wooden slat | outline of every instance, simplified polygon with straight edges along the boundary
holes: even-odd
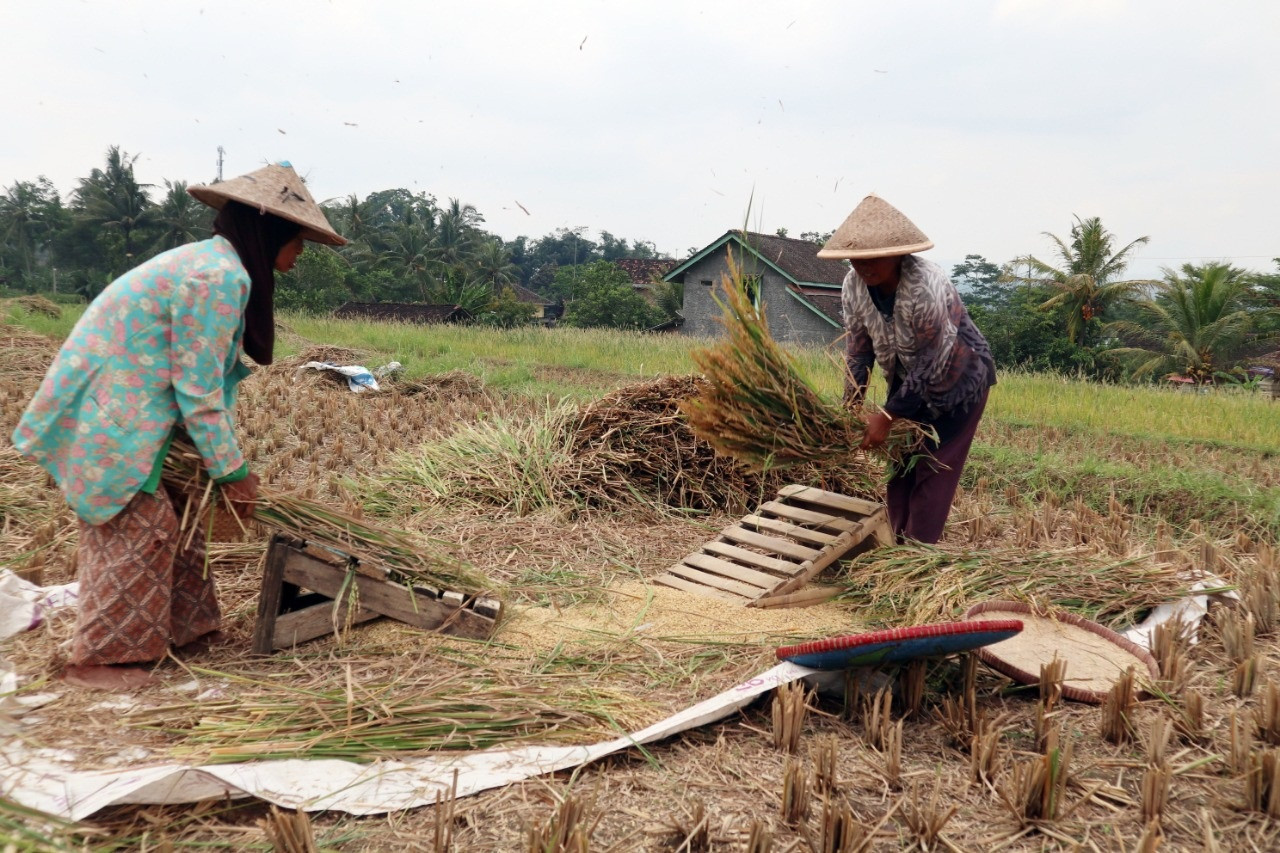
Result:
[[[706,572],[682,564],[678,564],[668,569],[669,573],[690,581],[738,595],[748,599],[755,599],[764,591],[757,587],[717,575]]]
[[[855,513],[859,515],[868,516],[884,509],[882,504],[839,494],[812,487],[797,485],[788,485],[779,490],[779,496],[818,505],[845,512]]]
[[[808,587],[788,594],[762,597],[754,600],[746,606],[760,608],[788,608],[812,606],[830,600],[846,590],[841,587],[819,586],[821,587]]]
[[[743,603],[743,597],[727,593],[717,589],[690,582],[674,575],[666,574],[654,578],[655,583],[697,594],[729,600],[739,603]]]
[[[414,594],[404,587],[355,573],[353,580],[358,588],[357,599],[361,606],[415,627],[476,639],[485,639],[491,636],[496,626],[495,620],[464,607]],[[293,552],[286,558],[283,580],[332,598],[350,593],[346,572],[302,552]]]
[[[772,595],[783,595],[797,590],[847,553],[862,541],[863,536],[860,530],[843,533],[837,540],[822,551],[814,558],[805,562],[793,579],[785,582],[773,590]]]
[[[777,537],[765,535],[748,530],[740,526],[732,526],[723,530],[720,535],[731,541],[754,546],[779,554],[803,560],[810,560],[818,555],[821,551],[799,545],[788,540]]]
[[[334,602],[330,601],[326,603],[313,605],[304,609],[281,614],[276,618],[272,640],[272,649],[290,648],[309,640],[334,633],[336,624],[340,629],[348,623],[345,604],[335,617]],[[362,608],[349,620],[352,625],[366,622],[379,617],[378,613]]]
[[[702,550],[711,554],[726,557],[736,561],[770,571],[781,572],[790,577],[802,564],[765,555],[724,542],[712,541],[704,544]]]
[[[704,554],[690,554],[683,559],[682,564],[732,578],[762,590],[772,589],[781,580],[778,576],[769,574],[741,566],[734,563]]]
[[[784,520],[767,518],[757,515],[749,515],[743,518],[741,524],[752,526],[764,531],[780,534],[808,543],[823,547],[836,540],[837,535],[826,533],[801,526]]]
[[[757,513],[765,513],[787,519],[795,522],[833,529],[838,533],[849,530],[857,522],[841,517],[806,509],[776,501],[770,501],[761,505]]]
[[[275,632],[275,625],[280,610],[284,569],[289,550],[288,540],[278,534],[274,534],[267,552],[261,590],[259,597],[258,609],[251,649],[254,654],[269,655],[274,650],[273,640]]]

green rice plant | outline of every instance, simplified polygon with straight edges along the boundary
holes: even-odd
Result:
[[[578,411],[571,403],[549,404],[530,419],[500,417],[464,425],[448,436],[400,455],[380,478],[380,493],[370,497],[374,504],[400,505],[405,499],[421,504],[425,499],[452,504],[507,512],[523,516],[542,510],[576,506],[577,500],[573,487],[576,463],[573,451],[573,423]]]
[[[508,686],[470,674],[417,683],[348,683],[334,687],[309,688],[284,686],[269,676],[240,675],[193,668],[195,673],[234,682],[246,688],[233,698],[179,704],[157,708],[130,720],[130,726],[165,732],[178,738],[173,754],[217,763],[297,757],[363,761],[443,750],[478,750],[515,741],[583,742],[616,730],[615,717],[643,703],[629,696],[564,684]]]
[[[1107,559],[1084,549],[1032,552],[1010,547],[983,550],[948,546],[913,545],[882,548],[852,560],[838,580],[847,587],[838,600],[857,606],[860,614],[872,624],[919,624],[955,618],[979,600],[1013,599],[1067,610],[1096,621],[1118,625],[1132,623],[1141,614],[1171,600],[1189,594],[1188,584],[1175,567],[1139,558]]]

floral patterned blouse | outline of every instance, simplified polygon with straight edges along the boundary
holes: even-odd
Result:
[[[245,461],[235,436],[233,419],[237,385],[249,371],[238,359],[251,280],[229,240],[219,236],[162,253],[115,280],[91,303],[66,340],[13,434],[14,447],[44,467],[54,478],[75,514],[92,525],[112,519],[145,484],[174,427],[181,422],[202,455],[210,477],[220,478],[240,470]]]

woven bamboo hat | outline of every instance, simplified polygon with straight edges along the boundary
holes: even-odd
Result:
[[[242,176],[214,184],[188,187],[188,191],[193,197],[217,210],[221,209],[229,199],[257,208],[260,212],[273,214],[302,226],[301,235],[308,240],[334,246],[343,245],[348,241],[333,230],[323,212],[313,199],[302,180],[288,161],[281,161]]]
[[[859,259],[898,256],[926,250],[935,245],[905,215],[876,195],[869,195],[858,205],[817,254],[818,258],[839,259]]]

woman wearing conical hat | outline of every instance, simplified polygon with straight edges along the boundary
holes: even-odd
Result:
[[[274,272],[291,270],[306,240],[343,245],[291,165],[281,162],[223,183],[189,188],[194,197],[218,210],[211,239],[185,245],[154,257],[112,282],[88,307],[65,342],[13,434],[14,446],[48,470],[79,519],[77,570],[80,586],[79,613],[64,677],[72,683],[106,689],[130,689],[150,681],[147,665],[161,659],[172,646],[201,645],[216,636],[222,622],[213,581],[206,573],[204,534],[198,529],[180,534],[175,499],[161,482],[162,463],[178,430],[184,430],[203,458],[205,469],[242,519],[251,515],[259,481],[249,470],[236,438],[233,421],[238,383],[250,372],[240,359],[241,349],[259,365],[272,362]]]
[[[888,381],[888,396],[882,408],[867,417],[863,448],[883,444],[893,420],[910,420],[936,430],[937,440],[929,442],[930,457],[893,476],[887,485],[887,508],[897,539],[933,543],[939,542],[966,459],[996,373],[988,344],[970,318],[954,285],[941,267],[914,254],[934,245],[907,217],[874,194],[860,203],[818,253],[821,258],[848,259],[852,267],[843,282],[842,304],[847,341],[846,404],[861,406],[873,361],[879,364]]]

